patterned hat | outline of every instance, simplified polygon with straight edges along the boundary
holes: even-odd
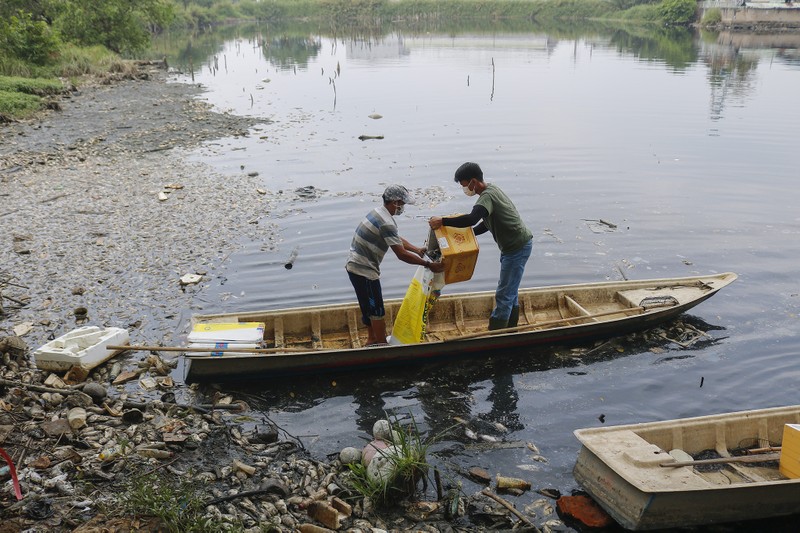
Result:
[[[406,187],[394,183],[386,188],[383,194],[383,198],[384,202],[401,201],[405,204],[411,205],[415,204],[415,200]]]

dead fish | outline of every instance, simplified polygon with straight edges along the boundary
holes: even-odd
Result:
[[[496,437],[484,434],[480,434],[479,437],[481,440],[492,443],[495,443],[500,441],[501,440]]]
[[[540,511],[542,516],[546,516],[550,515],[554,512],[554,508],[547,499],[542,498],[537,500],[533,502],[528,506],[526,506],[526,510],[531,509],[536,511]]]
[[[494,424],[495,428],[499,431],[503,433],[507,433],[508,432],[508,428],[499,422],[494,422]]]
[[[529,450],[536,454],[538,454],[541,452],[540,451],[536,445],[530,442],[526,443],[526,445]]]
[[[469,439],[477,441],[479,437],[476,433],[468,428],[465,428],[465,434]]]

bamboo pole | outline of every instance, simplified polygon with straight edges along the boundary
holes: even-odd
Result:
[[[673,467],[692,466],[712,464],[739,463],[749,463],[775,461],[780,459],[780,453],[765,453],[763,454],[758,454],[730,457],[724,457],[700,460],[677,462],[670,462],[658,463],[662,467]]]
[[[151,346],[141,345],[124,345],[114,346],[110,345],[105,348],[109,350],[134,351],[153,351],[176,352],[207,353],[258,353],[262,354],[287,353],[297,353],[327,350],[328,349],[300,348],[213,348],[179,347]],[[332,349],[329,351],[336,351],[339,349]]]
[[[526,331],[541,328],[561,325],[580,320],[586,320],[618,314],[633,312],[642,313],[647,310],[643,307],[631,307],[628,308],[587,315],[571,317],[507,328],[479,332],[445,339],[445,342],[475,338],[500,334]]]

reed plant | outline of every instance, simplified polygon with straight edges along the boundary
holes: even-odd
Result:
[[[396,418],[390,419],[393,440],[388,448],[378,450],[372,460],[374,461],[381,457],[388,461],[390,465],[387,470],[377,475],[369,475],[367,466],[360,462],[348,464],[349,474],[348,481],[350,488],[363,497],[368,498],[377,505],[388,506],[412,495],[416,491],[419,480],[424,480],[431,468],[427,460],[428,448],[437,441],[438,437],[424,439],[412,415],[410,424],[402,426]]]

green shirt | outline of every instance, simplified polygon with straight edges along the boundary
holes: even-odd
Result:
[[[489,214],[483,221],[489,230],[502,253],[510,253],[518,250],[532,239],[532,233],[525,225],[513,203],[500,188],[492,184],[487,184],[486,189],[480,194],[476,204],[485,208]]]

